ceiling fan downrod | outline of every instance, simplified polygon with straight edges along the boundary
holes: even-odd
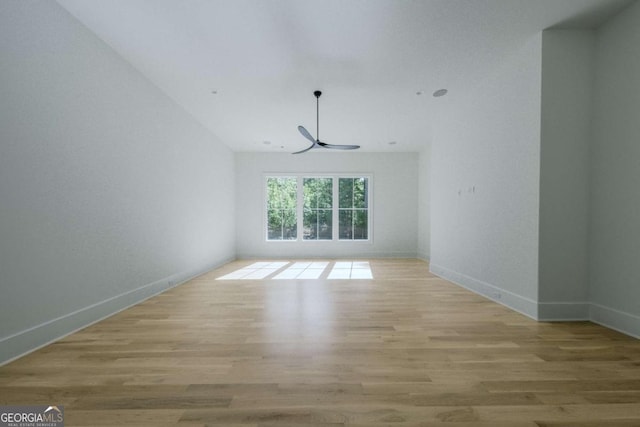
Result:
[[[322,94],[322,92],[318,90],[317,90],[315,91],[314,92],[314,96],[316,97],[317,105],[316,112],[318,113],[316,114],[317,124],[316,141],[319,141],[319,98]]]

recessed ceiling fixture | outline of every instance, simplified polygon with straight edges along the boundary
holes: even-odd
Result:
[[[319,140],[319,98],[323,92],[320,91],[314,91],[314,95],[317,101],[317,134],[315,140],[311,135],[303,126],[298,126],[298,129],[301,134],[310,141],[313,142],[311,146],[303,150],[295,152],[291,154],[298,154],[306,152],[314,148],[338,149],[343,150],[351,150],[360,148],[360,145],[339,145],[324,143]]]
[[[436,90],[433,94],[433,97],[441,97],[447,94],[448,92],[448,90],[446,89],[438,89],[440,90]]]

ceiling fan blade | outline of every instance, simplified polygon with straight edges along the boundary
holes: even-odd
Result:
[[[317,146],[317,144],[315,140],[314,143],[312,145],[305,149],[297,152],[291,153],[294,154],[299,154],[304,153],[312,149]]]
[[[317,144],[324,148],[332,149],[347,150],[351,150],[358,149],[361,147],[358,145],[342,145],[330,144],[318,141]]]
[[[298,129],[301,134],[306,138],[311,141],[315,144],[317,142],[306,129],[302,126],[298,126]]]

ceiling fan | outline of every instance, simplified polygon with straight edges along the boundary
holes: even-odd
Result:
[[[298,126],[298,129],[301,134],[310,141],[312,142],[312,145],[305,149],[297,152],[291,154],[300,154],[308,151],[315,148],[337,149],[342,150],[353,150],[361,147],[358,145],[339,145],[324,143],[319,140],[319,98],[323,92],[320,91],[314,91],[314,95],[317,101],[317,135],[315,140],[311,135],[303,126]]]

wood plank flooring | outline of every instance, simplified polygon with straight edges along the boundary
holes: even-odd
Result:
[[[328,280],[332,260],[319,279],[270,280],[276,273],[262,280],[215,280],[254,262],[238,260],[83,330],[0,368],[0,404],[64,404],[66,426],[207,426],[211,425],[264,427],[271,426],[546,426],[551,427],[640,426],[640,341],[590,323],[538,323],[430,274],[426,263],[416,260],[370,260],[373,280]]]

